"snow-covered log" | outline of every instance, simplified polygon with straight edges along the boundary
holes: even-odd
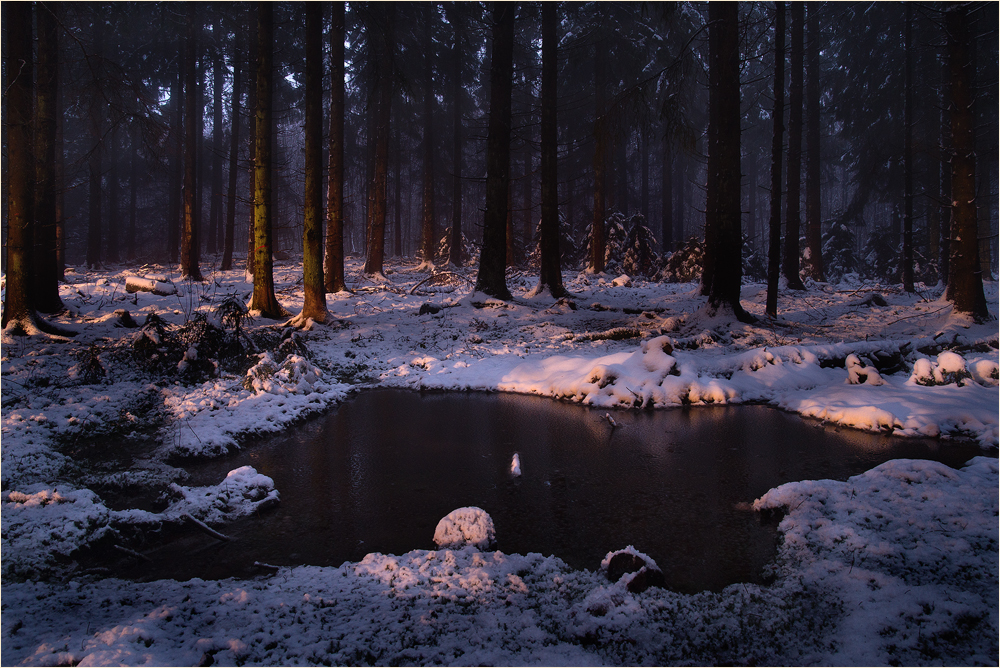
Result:
[[[126,278],[126,290],[128,293],[145,292],[150,292],[156,295],[163,296],[175,295],[177,292],[176,286],[170,282],[166,282],[150,278],[145,278],[130,276]]]

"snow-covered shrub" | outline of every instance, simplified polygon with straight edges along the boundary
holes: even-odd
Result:
[[[565,216],[560,213],[559,220],[559,247],[561,264],[564,268],[577,266],[580,261],[582,248],[586,246],[589,249],[585,244],[581,244],[574,234],[571,226]],[[529,268],[537,270],[540,266],[540,230],[541,220],[535,225],[534,235],[528,244],[525,265]],[[587,237],[589,243],[589,227]]]
[[[444,232],[438,243],[437,254],[437,263],[439,267],[446,267],[449,261],[451,245],[451,227],[447,227]],[[477,258],[479,254],[479,246],[473,242],[463,233],[461,239],[461,247],[460,258],[463,266]]]
[[[857,271],[857,259],[855,255],[856,237],[848,225],[839,220],[834,222],[828,231],[823,235],[822,246],[824,270],[828,279],[835,282],[840,282],[844,276]]]
[[[743,261],[743,276],[751,281],[764,282],[767,280],[767,270],[768,260],[766,247],[762,244],[761,248],[754,248],[749,242],[749,237],[744,234],[742,255]]]
[[[861,270],[867,278],[878,279],[893,281],[899,274],[899,244],[890,229],[876,229],[871,232],[866,242],[863,252],[864,265]]]
[[[612,212],[605,221],[605,272],[610,273],[621,273],[626,243],[629,237],[627,223],[625,216],[618,212]],[[588,237],[585,257],[590,258],[591,254],[592,238]]]
[[[864,384],[876,386],[885,384],[878,371],[873,365],[867,365],[855,354],[851,354],[846,357],[845,363],[848,374],[847,382],[850,384]]]
[[[69,368],[68,375],[71,379],[76,380],[84,384],[94,384],[100,382],[105,379],[107,372],[100,358],[101,350],[96,344],[92,344],[85,349],[77,353],[77,363]]]
[[[971,378],[971,375],[962,356],[954,352],[944,351],[937,356],[937,361],[933,362],[927,358],[920,358],[914,364],[910,380],[919,385],[928,386],[936,386],[954,384],[961,384],[964,379]]]
[[[697,280],[701,277],[704,259],[704,242],[696,237],[690,237],[683,247],[671,254],[663,268],[656,276],[655,280],[670,282],[689,282]]]
[[[251,389],[256,393],[266,393],[284,395],[310,392],[322,376],[321,370],[303,357],[298,355],[290,355],[279,365],[268,351],[259,355],[259,361],[247,371],[243,383],[244,389]]]
[[[650,277],[656,274],[662,263],[659,255],[655,250],[657,243],[654,235],[642,214],[635,214],[627,222],[628,235],[624,243],[621,262],[622,270],[628,274]]]
[[[434,534],[434,541],[437,546],[443,549],[455,549],[470,545],[482,550],[488,549],[496,542],[495,529],[492,519],[488,513],[480,508],[472,506],[457,509],[451,512],[439,521]]]
[[[276,505],[280,498],[271,478],[259,473],[252,466],[244,466],[229,472],[221,484],[202,487],[185,487],[172,483],[169,487],[171,493],[177,498],[163,513],[164,518],[171,520],[180,520],[186,513],[206,523],[216,523],[230,521]]]

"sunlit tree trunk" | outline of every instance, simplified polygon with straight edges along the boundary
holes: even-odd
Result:
[[[249,191],[252,204],[249,214],[246,268],[247,275],[251,276],[255,275],[256,261],[256,239],[257,197],[258,189],[256,181],[258,172],[257,166],[258,120],[258,98],[259,56],[259,17],[255,17],[252,10],[249,20],[250,34],[248,56],[250,82],[248,88],[249,132]]]
[[[187,8],[187,27],[184,69],[185,74],[184,155],[184,176],[183,221],[181,240],[181,271],[182,277],[197,281],[203,280],[199,269],[199,216],[197,197],[196,163],[197,159],[197,124],[196,101],[197,103],[195,57],[197,45],[196,7],[194,2],[189,2]]]
[[[374,40],[378,65],[376,75],[377,86],[376,117],[374,140],[374,173],[372,178],[370,224],[364,273],[372,275],[383,274],[385,231],[387,207],[388,163],[392,93],[393,86],[392,77],[396,6],[392,3],[383,3],[379,5],[380,29]]]
[[[786,222],[782,268],[790,289],[804,291],[805,287],[799,274],[800,250],[799,240],[801,221],[800,213],[803,107],[803,90],[804,2],[790,2],[791,24],[789,107],[789,131],[787,181]]]
[[[37,2],[35,10],[38,37],[37,44],[37,74],[34,117],[34,142],[36,174],[34,200],[35,230],[34,237],[35,245],[33,258],[35,303],[40,312],[55,313],[65,308],[59,296],[57,259],[56,164],[56,122],[58,87],[58,25],[49,6]]]
[[[322,5],[314,2],[305,4],[305,89],[305,119],[304,128],[305,164],[303,250],[303,270],[304,306],[296,322],[304,326],[309,318],[316,322],[324,322],[327,318],[323,268],[322,144],[322,94],[323,90],[322,37]]]
[[[765,313],[772,318],[777,317],[777,301],[780,270],[781,238],[781,182],[783,147],[784,120],[785,6],[783,2],[775,2],[775,62],[773,92],[774,97],[772,147],[771,156],[770,203],[768,234],[768,254],[767,287]]]
[[[230,147],[228,161],[228,179],[227,206],[223,255],[221,266],[222,270],[232,270],[235,239],[235,225],[236,199],[238,172],[238,156],[240,136],[241,120],[241,110],[243,50],[244,41],[243,37],[245,26],[244,21],[239,21],[235,31],[236,36],[233,54],[233,83],[231,103],[231,126]],[[243,17],[242,11],[237,15]]]
[[[270,2],[263,1],[258,3],[258,11],[256,87],[256,128],[254,166],[255,170],[254,215],[254,264],[253,287],[250,309],[259,312],[262,317],[277,319],[285,317],[288,313],[278,302],[274,294],[272,243],[272,118],[273,6]]]
[[[808,38],[806,56],[807,77],[805,95],[805,141],[806,145],[805,194],[806,255],[804,261],[805,274],[817,281],[825,281],[825,273],[822,253],[821,186],[820,103],[820,93],[819,78],[820,73],[819,50],[820,33],[817,12],[819,2],[808,5]]]
[[[710,66],[719,70],[715,78],[718,88],[715,100],[718,107],[710,117],[716,124],[714,154],[709,154],[709,169],[716,171],[716,198],[707,205],[715,210],[716,233],[714,237],[715,251],[714,275],[710,282],[709,305],[714,311],[729,310],[742,322],[755,322],[755,318],[745,311],[740,304],[740,293],[742,272],[741,209],[740,96],[739,37],[738,4],[714,2],[709,4],[710,30],[719,33],[711,42],[719,52],[710,59]]]
[[[435,237],[434,222],[435,211],[434,192],[434,144],[433,131],[434,97],[432,57],[432,4],[423,4],[422,11],[424,24],[422,33],[423,79],[423,109],[422,113],[423,143],[421,226],[421,269],[433,270],[435,249],[434,248]]]
[[[330,81],[331,95],[328,158],[329,166],[327,201],[327,227],[325,269],[325,291],[334,293],[346,290],[344,271],[344,252],[343,233],[344,209],[344,60],[345,2],[333,2],[332,7],[331,44],[331,68]]]
[[[493,4],[492,55],[490,73],[490,103],[486,163],[486,194],[482,248],[478,275],[475,288],[493,297],[506,300],[512,299],[505,280],[507,199],[509,183],[510,149],[515,3],[497,2]]]
[[[905,61],[904,70],[904,112],[903,116],[904,134],[903,166],[904,178],[903,240],[902,279],[904,291],[914,293],[913,220],[913,63],[912,42],[913,2],[905,2],[904,46]]]
[[[954,303],[955,312],[971,315],[978,323],[989,319],[979,263],[979,248],[975,183],[975,133],[972,99],[973,70],[971,66],[970,31],[967,4],[956,4],[946,10],[946,24],[949,59],[952,157],[951,166],[951,195],[952,201],[950,259],[946,298]]]
[[[536,293],[546,287],[554,297],[562,297],[566,292],[562,283],[559,241],[558,181],[557,164],[557,101],[556,97],[557,77],[557,20],[555,3],[542,3],[542,66],[541,107],[541,217],[539,249],[540,253],[540,278]]]

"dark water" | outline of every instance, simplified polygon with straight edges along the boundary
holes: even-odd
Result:
[[[375,551],[400,554],[415,548],[433,549],[433,531],[439,519],[455,508],[475,504],[491,514],[497,530],[498,548],[506,552],[556,554],[574,567],[596,569],[607,552],[632,544],[658,561],[671,588],[685,592],[720,589],[734,582],[760,582],[761,569],[775,554],[776,530],[757,521],[748,504],[771,488],[789,481],[826,478],[845,479],[893,458],[928,458],[957,467],[983,451],[973,445],[888,437],[821,425],[763,406],[702,407],[652,411],[611,411],[620,426],[614,429],[602,418],[608,411],[528,396],[469,393],[418,393],[399,390],[375,390],[360,394],[328,415],[252,445],[233,456],[191,467],[191,485],[218,484],[229,470],[248,464],[274,479],[282,498],[279,507],[223,528],[235,540],[222,544],[197,531],[147,553],[155,562],[121,575],[138,578],[210,578],[255,575],[254,560],[277,565],[337,565]],[[508,470],[513,453],[519,451],[523,475],[513,480]]]

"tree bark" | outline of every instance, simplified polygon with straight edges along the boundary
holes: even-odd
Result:
[[[235,222],[238,169],[238,157],[240,136],[241,118],[242,71],[245,22],[239,19],[235,32],[236,36],[232,59],[233,65],[233,83],[231,103],[231,132],[228,162],[228,181],[227,206],[223,254],[221,270],[232,270],[235,239]],[[236,16],[243,17],[242,11]]]
[[[606,239],[605,234],[606,199],[606,164],[607,136],[605,100],[606,74],[605,70],[607,57],[603,44],[600,40],[595,44],[594,57],[595,109],[594,130],[595,149],[593,162],[594,178],[594,206],[590,240],[590,255],[588,271],[595,274],[604,272],[605,266]]]
[[[138,154],[138,137],[132,137],[130,141],[131,148],[130,155],[130,164],[129,185],[130,189],[129,198],[129,220],[126,244],[126,257],[129,262],[134,262],[136,258],[137,216],[137,200],[139,167]]]
[[[557,20],[555,3],[542,3],[542,74],[541,97],[541,198],[540,253],[540,279],[535,294],[547,288],[553,297],[563,297],[566,293],[562,283],[559,230],[557,154]]]
[[[184,130],[183,125],[184,93],[183,89],[184,49],[184,37],[178,37],[177,77],[172,77],[170,95],[173,106],[172,112],[173,120],[170,132],[170,144],[168,150],[169,159],[167,231],[167,259],[172,265],[179,262],[180,230],[182,217],[183,143]]]
[[[197,281],[203,280],[199,267],[199,216],[197,197],[196,165],[197,159],[197,117],[196,106],[197,98],[196,87],[197,83],[195,57],[197,47],[196,6],[194,2],[189,2],[187,8],[187,26],[184,68],[185,74],[184,171],[183,222],[181,241],[181,277]]]
[[[776,25],[775,34],[775,55],[773,95],[774,99],[771,163],[770,198],[767,286],[765,313],[772,318],[777,318],[777,302],[780,267],[781,239],[781,182],[783,147],[784,120],[785,10],[784,2],[775,2]]]
[[[718,226],[717,217],[719,209],[718,189],[719,161],[718,135],[720,124],[718,116],[720,112],[719,96],[721,67],[717,62],[720,56],[720,50],[718,42],[720,38],[720,30],[710,28],[708,36],[709,48],[709,56],[708,125],[706,135],[708,160],[707,160],[705,193],[706,201],[704,227],[704,245],[703,268],[700,286],[700,295],[707,296],[712,293],[712,282],[715,277],[715,272]]]
[[[254,212],[254,260],[253,291],[250,308],[266,318],[279,319],[288,315],[287,311],[279,304],[274,293],[272,243],[272,120],[273,4],[262,0],[258,5],[256,96],[256,128],[254,162],[255,173]]]
[[[402,211],[401,180],[402,165],[404,161],[404,157],[402,153],[402,143],[399,129],[397,128],[394,133],[394,152],[395,156],[394,163],[394,200],[393,223],[393,257],[400,257],[402,254],[402,231],[401,227],[402,223],[401,216]]]
[[[904,72],[904,107],[903,122],[904,128],[903,173],[904,181],[903,237],[902,278],[904,290],[909,293],[914,293],[913,221],[913,63],[912,42],[913,2],[905,2],[904,48],[905,59]]]
[[[330,78],[331,96],[328,158],[329,166],[327,201],[327,224],[325,278],[325,291],[333,293],[345,291],[343,230],[344,208],[344,68],[345,2],[336,2],[332,4],[331,49],[331,71]]]
[[[462,163],[463,141],[462,112],[462,40],[464,31],[463,8],[459,3],[450,6],[448,17],[453,26],[454,40],[452,56],[453,145],[453,200],[451,234],[449,249],[449,263],[457,267],[463,267],[462,246]]]
[[[791,18],[789,129],[785,241],[784,245],[783,272],[788,282],[788,288],[803,291],[805,287],[799,274],[800,250],[799,241],[801,220],[800,213],[803,101],[803,55],[804,33],[803,26],[804,2],[790,2]]]
[[[222,244],[221,223],[222,205],[222,145],[223,133],[222,96],[225,68],[222,56],[221,36],[222,32],[221,19],[217,17],[213,30],[213,39],[216,41],[212,64],[213,74],[213,124],[211,166],[212,173],[211,180],[210,223],[207,248],[207,252],[214,255]],[[237,125],[237,118],[232,118],[231,125]]]
[[[250,80],[248,88],[249,132],[249,188],[251,205],[249,215],[246,266],[246,273],[250,276],[255,275],[256,261],[256,236],[257,202],[258,187],[256,181],[258,172],[257,167],[258,115],[258,91],[260,35],[259,24],[259,16],[255,18],[251,9],[249,20],[250,28],[249,51],[249,76]]]
[[[120,182],[118,166],[121,150],[120,133],[118,127],[114,127],[110,134],[110,154],[112,158],[107,178],[109,192],[108,196],[107,255],[106,259],[108,263],[117,263],[120,259],[119,239],[120,233],[120,222],[119,218],[120,212]]]
[[[819,78],[820,74],[819,49],[820,33],[817,15],[818,2],[808,5],[808,37],[806,59],[807,75],[805,97],[806,112],[805,124],[806,159],[805,180],[805,217],[807,250],[804,265],[805,274],[816,281],[825,281],[825,272],[822,254],[821,180],[820,103],[820,91]]]
[[[95,96],[90,105],[90,127],[93,143],[89,161],[89,187],[87,265],[89,269],[96,269],[101,265],[102,239],[102,189],[101,185],[104,124],[104,107],[100,96]],[[92,71],[97,79],[93,85],[98,85],[102,73],[103,53],[103,30],[104,26],[103,13],[99,7],[94,21],[93,54],[87,59],[93,61]]]
[[[972,107],[972,86],[974,77],[971,65],[970,32],[967,4],[956,4],[946,10],[946,22],[949,63],[951,103],[951,132],[952,146],[951,195],[952,199],[950,267],[946,298],[954,303],[955,312],[970,315],[976,322],[985,322],[989,317],[979,262],[979,249],[975,182],[975,128]]]
[[[435,250],[434,245],[435,240],[434,219],[435,213],[434,190],[434,137],[433,132],[434,98],[432,54],[432,4],[423,4],[422,9],[424,23],[422,37],[423,65],[423,145],[421,225],[421,268],[433,271]]]
[[[714,2],[709,5],[711,30],[718,33],[713,43],[719,52],[711,60],[711,67],[718,67],[716,103],[718,107],[710,116],[717,125],[715,132],[715,154],[709,153],[709,169],[716,172],[716,199],[707,206],[715,208],[716,233],[714,237],[715,251],[714,276],[711,280],[708,301],[710,309],[730,311],[742,322],[755,322],[755,318],[745,311],[740,304],[740,294],[742,271],[741,214],[740,92],[738,4]]]
[[[664,254],[672,252],[674,247],[673,210],[673,152],[670,138],[664,135],[662,150],[661,190],[661,249]]]
[[[950,85],[950,64],[946,46],[946,51],[941,63],[941,88],[943,92],[943,97],[940,109],[940,142],[941,160],[939,165],[941,222],[940,223],[940,268],[939,273],[943,284],[948,285],[950,271],[952,198],[951,183],[951,154],[952,150],[950,102],[951,98]]]
[[[297,319],[298,324],[304,326],[308,319],[321,323],[327,320],[327,307],[325,299],[323,264],[322,148],[322,92],[323,87],[322,40],[322,5],[318,3],[306,3],[305,8],[305,121],[304,125],[305,167],[303,244],[303,268],[304,302],[303,309]]]
[[[375,160],[372,184],[372,199],[371,220],[364,273],[374,275],[383,273],[386,216],[387,208],[388,161],[393,83],[392,79],[393,53],[395,46],[395,14],[396,8],[394,3],[381,3],[380,8],[380,35],[375,36],[376,56],[378,62],[376,75],[377,87],[376,120],[374,142]]]
[[[34,277],[35,305],[42,313],[56,313],[64,309],[58,290],[56,184],[56,122],[58,87],[58,25],[48,5],[37,3],[35,9],[38,41],[37,52],[37,72],[34,125],[35,174],[34,209],[35,220]]]
[[[509,185],[510,150],[515,4],[503,2],[493,2],[492,59],[490,73],[490,86],[491,90],[486,162],[487,169],[483,240],[479,269],[475,289],[496,298],[507,300],[512,298],[505,281],[507,196]]]

